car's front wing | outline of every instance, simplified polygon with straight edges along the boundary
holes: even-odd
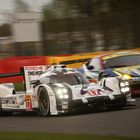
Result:
[[[87,98],[87,103],[85,103],[80,99],[71,101],[70,106],[69,104],[70,109],[73,109],[71,110],[76,109],[91,108],[99,108],[112,106],[116,106],[125,105],[126,103],[126,96],[122,94],[120,95],[114,95],[114,99],[110,99],[109,96],[103,96],[93,97]]]

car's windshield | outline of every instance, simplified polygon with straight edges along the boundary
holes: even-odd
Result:
[[[109,59],[104,61],[104,67],[105,69],[110,68],[124,67],[129,66],[136,65],[140,65],[140,54],[137,54],[133,55],[121,56]]]
[[[88,80],[79,73],[68,73],[70,74],[65,74],[51,75],[49,78],[49,83],[67,83],[70,85],[86,84],[90,83],[88,81]],[[44,77],[43,79],[43,83],[44,83],[48,83],[48,77]],[[45,81],[46,78],[46,82]],[[42,82],[42,79],[41,80]]]

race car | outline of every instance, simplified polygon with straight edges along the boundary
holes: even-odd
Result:
[[[115,52],[107,54],[97,56],[91,59],[86,63],[79,69],[88,79],[93,79],[96,81],[97,81],[103,77],[114,77],[121,76],[128,80],[130,84],[132,96],[140,94],[140,52],[133,52],[127,51],[123,51],[121,52]]]
[[[17,91],[13,88],[13,84],[9,84],[9,87],[6,84],[4,89],[9,88],[5,91],[5,95],[0,93],[0,103],[1,111],[15,112],[16,111],[22,112],[23,111],[34,111],[39,113],[43,116],[54,115],[62,114],[68,112],[78,109],[85,109],[83,108],[89,109],[101,107],[110,108],[110,107],[121,108],[125,106],[131,97],[129,83],[125,80],[120,79],[115,77],[111,78],[103,79],[99,82],[97,84],[89,82],[82,74],[78,72],[74,69],[66,68],[63,66],[55,65],[51,66],[42,65],[38,66],[27,66],[23,67],[20,73],[17,73],[0,75],[0,77],[16,76],[23,75],[25,80],[24,79],[25,91]],[[0,86],[0,91],[4,90]]]

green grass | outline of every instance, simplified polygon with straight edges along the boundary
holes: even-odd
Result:
[[[16,91],[24,91],[25,90],[24,83],[22,82],[18,83],[14,83],[15,92]]]
[[[76,134],[78,135],[70,134],[54,134],[40,133],[36,133],[20,132],[0,132],[0,140],[140,140],[140,138],[130,138],[124,137],[108,136],[103,136],[87,135],[80,135]]]

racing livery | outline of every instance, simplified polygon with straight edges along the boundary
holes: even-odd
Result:
[[[87,78],[96,80],[97,82],[100,78],[105,77],[114,77],[121,76],[129,81],[132,95],[136,95],[140,94],[140,52],[132,52],[128,51],[126,52],[122,51],[124,52],[117,52],[101,55],[98,56],[91,59],[85,64],[82,66],[81,71],[85,74]]]
[[[17,111],[35,111],[39,112],[43,116],[52,115],[56,115],[64,113],[78,109],[88,108],[105,107],[109,108],[112,107],[117,107],[119,108],[124,107],[131,97],[130,92],[129,83],[125,80],[120,79],[115,77],[111,77],[106,79],[104,78],[96,84],[94,83],[90,83],[82,74],[78,72],[73,69],[62,67],[64,66],[55,65],[49,66],[42,65],[38,66],[25,66],[20,73],[9,74],[5,75],[0,75],[0,77],[12,76],[19,75],[23,75],[24,77],[25,91],[15,91],[13,84],[0,85],[0,91],[2,91],[1,85],[5,87],[5,94],[0,94],[0,103],[1,111],[8,111],[12,112]]]

